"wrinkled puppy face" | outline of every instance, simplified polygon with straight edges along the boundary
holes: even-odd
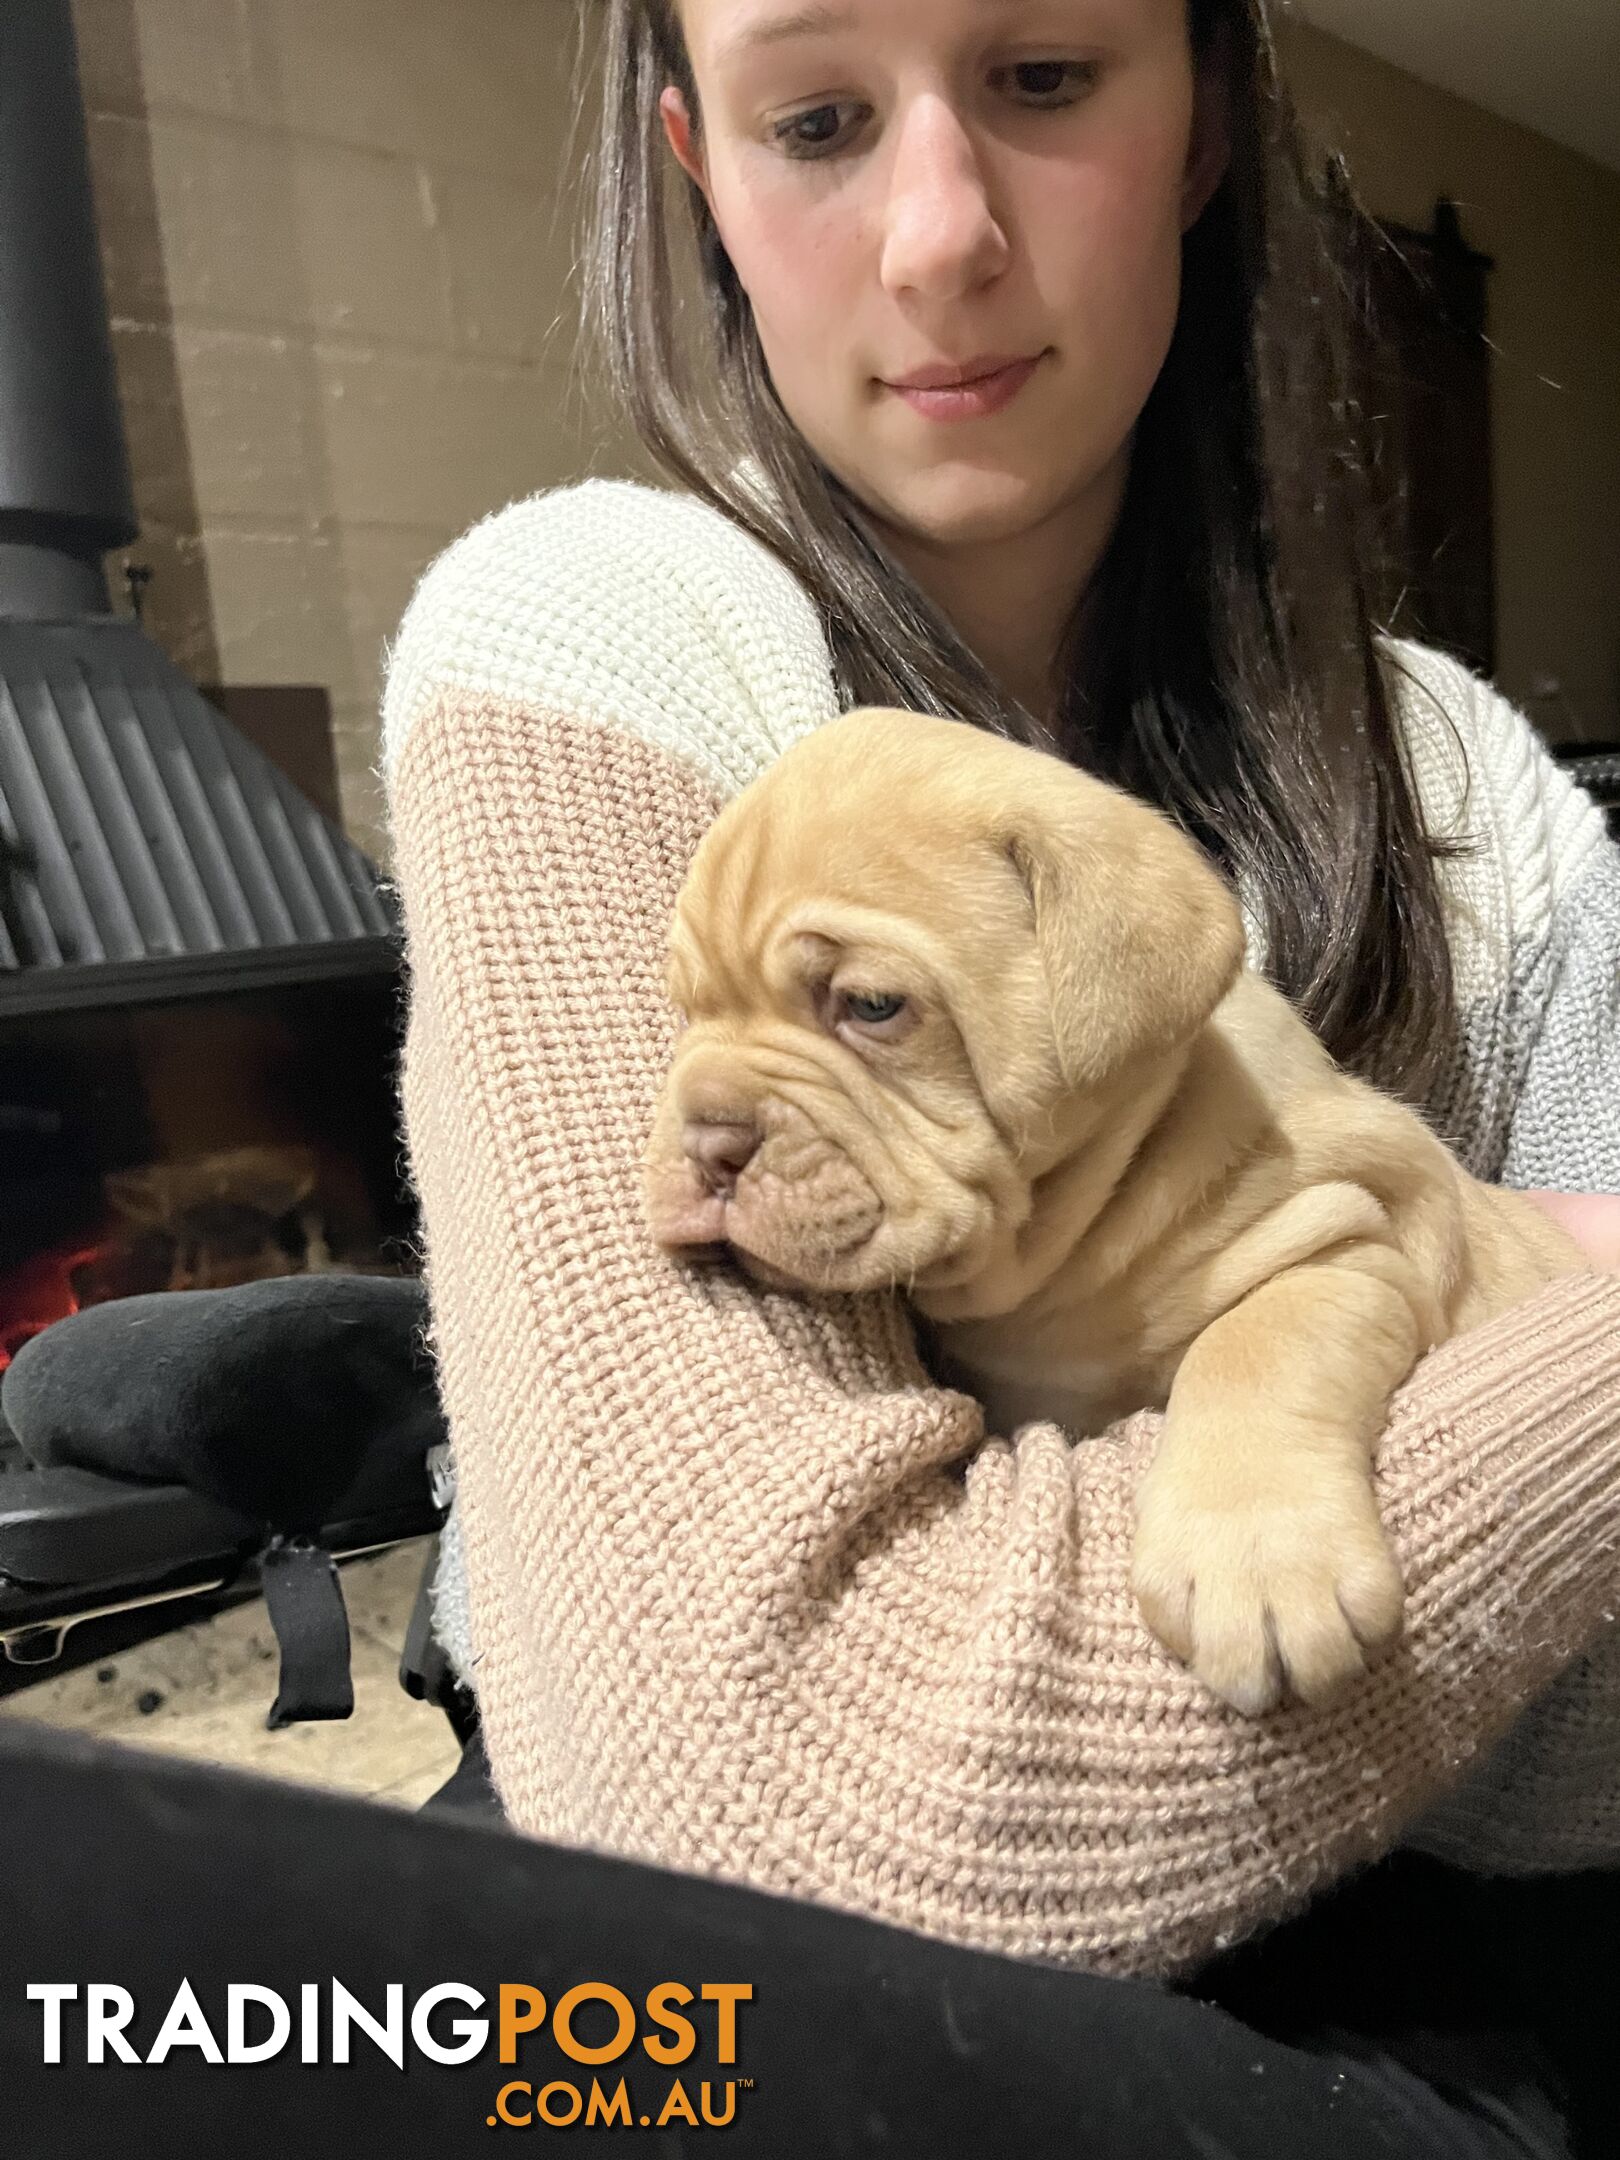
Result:
[[[800,741],[722,811],[700,844],[675,908],[668,948],[668,994],[684,1022],[646,1149],[644,1191],[648,1227],[666,1249],[727,1245],[747,1272],[771,1286],[842,1290],[967,1282],[1029,1213],[1031,1181],[1063,1156],[1139,1060],[1189,1040],[1228,989],[1242,957],[1241,921],[1222,881],[1163,817],[1060,761],[959,722],[869,708],[842,716]]]

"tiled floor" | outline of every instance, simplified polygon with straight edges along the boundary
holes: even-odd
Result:
[[[277,1650],[262,1601],[257,1600],[1,1700],[0,1714],[27,1717],[134,1745],[374,1797],[409,1807],[419,1806],[451,1775],[460,1753],[443,1712],[408,1698],[398,1683],[398,1661],[428,1548],[420,1541],[344,1565],[342,1577],[350,1621],[355,1708],[348,1720],[294,1725],[272,1733],[264,1723],[277,1690]]]

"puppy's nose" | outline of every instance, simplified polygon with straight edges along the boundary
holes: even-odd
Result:
[[[738,1176],[757,1151],[762,1137],[756,1128],[749,1124],[688,1121],[684,1128],[682,1144],[685,1152],[696,1165],[711,1190],[717,1193],[730,1193]]]

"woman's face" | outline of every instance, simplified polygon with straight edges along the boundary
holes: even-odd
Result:
[[[1218,182],[1225,147],[1213,99],[1197,95],[1183,0],[681,0],[680,12],[698,92],[702,125],[694,130],[677,90],[665,91],[662,112],[673,150],[702,187],[749,302],[780,402],[814,451],[879,519],[939,544],[1005,540],[1119,487],[1132,431],[1168,349],[1179,302],[1181,240]],[[991,369],[990,379],[954,389],[929,384]]]

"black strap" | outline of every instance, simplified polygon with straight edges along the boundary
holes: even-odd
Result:
[[[354,1706],[348,1622],[338,1571],[331,1555],[305,1538],[288,1539],[276,1537],[260,1558],[264,1598],[281,1653],[279,1690],[266,1724],[274,1731],[298,1721],[343,1719],[351,1715]]]

